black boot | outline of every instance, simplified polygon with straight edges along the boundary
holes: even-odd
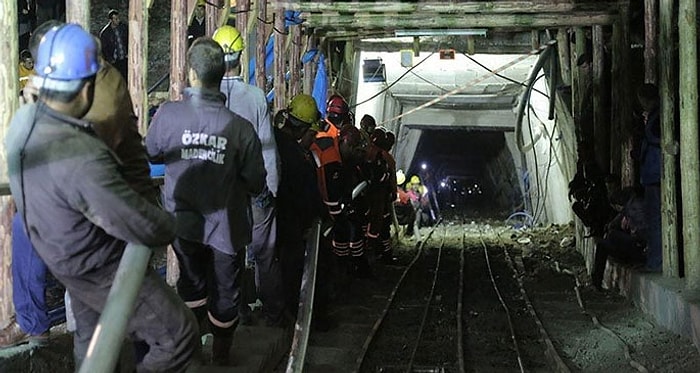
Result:
[[[374,278],[373,273],[366,256],[362,255],[363,256],[353,257],[353,273],[356,278],[365,279],[370,279]]]
[[[233,339],[233,334],[237,325],[237,321],[232,327],[226,328],[221,328],[210,323],[210,327],[213,335],[212,354],[212,364],[216,366],[225,366],[230,365],[229,357]]]
[[[208,313],[207,306],[206,305],[194,308],[191,308],[191,310],[195,316],[199,326],[200,336],[202,336],[210,332],[209,324],[208,319]]]

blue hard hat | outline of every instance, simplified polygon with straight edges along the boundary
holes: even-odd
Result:
[[[37,75],[43,78],[65,81],[80,80],[95,75],[100,67],[98,56],[98,47],[94,37],[77,24],[71,23],[51,28],[42,38],[38,48],[35,69]]]

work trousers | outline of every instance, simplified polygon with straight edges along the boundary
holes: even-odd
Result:
[[[238,319],[238,314],[241,298],[241,285],[244,262],[243,250],[238,251],[231,255],[222,252],[210,246],[200,243],[177,238],[173,243],[173,248],[179,261],[180,276],[177,283],[178,293],[190,308],[198,308],[206,305],[211,323],[220,328],[234,327]]]
[[[201,349],[201,342],[196,321],[193,314],[182,302],[177,295],[152,269],[148,268],[142,285],[138,293],[133,313],[127,325],[127,336],[137,345],[147,347],[138,349],[142,355],[136,358],[136,367],[138,372],[184,372],[194,356],[198,356]],[[64,284],[71,295],[71,307],[75,316],[76,328],[74,335],[74,352],[77,370],[85,358],[90,340],[96,327],[114,279],[118,264],[116,261],[80,277],[59,276],[59,280]]]
[[[644,208],[647,221],[647,250],[646,267],[651,270],[661,270],[662,266],[661,227],[661,200],[660,185],[650,185],[644,187]]]
[[[12,271],[13,300],[18,324],[23,331],[31,335],[39,335],[49,330],[51,325],[45,296],[46,286],[47,267],[34,249],[27,236],[22,217],[18,212],[13,216],[12,227],[12,261],[11,265]]]
[[[279,259],[276,252],[277,225],[276,216],[276,210],[274,204],[261,208],[252,203],[253,226],[252,231],[252,240],[247,249],[249,258],[255,265],[255,283],[258,295],[263,304],[263,311],[268,321],[277,321],[282,314],[285,303],[282,282],[282,277]]]
[[[299,304],[299,300],[300,288],[303,274],[306,249],[306,242],[302,236],[298,234],[291,234],[285,237],[284,241],[281,240],[277,243],[282,277],[283,291],[285,298],[285,303],[287,308],[291,314],[296,314]]]
[[[644,243],[632,237],[629,233],[618,230],[613,230],[607,233],[606,237],[598,242],[596,246],[593,271],[591,277],[594,286],[599,287],[601,286],[608,256],[624,264],[644,263]]]

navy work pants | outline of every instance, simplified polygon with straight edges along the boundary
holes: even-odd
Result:
[[[646,268],[652,270],[661,270],[662,266],[661,221],[661,200],[660,185],[649,185],[644,187],[644,207],[647,220],[647,249]]]
[[[13,216],[12,227],[12,262],[13,288],[13,300],[16,313],[16,320],[23,331],[31,335],[39,335],[49,330],[51,325],[45,297],[47,268],[32,246],[27,236],[22,217],[18,212]]]
[[[214,325],[223,329],[231,328],[236,325],[241,298],[241,285],[244,262],[243,250],[232,255],[224,253],[210,246],[200,243],[177,238],[173,243],[173,248],[178,258],[180,274],[177,284],[178,293],[190,308],[194,309],[206,305],[211,320]]]
[[[282,284],[282,275],[279,260],[276,250],[277,226],[275,204],[262,208],[252,204],[251,208],[253,217],[252,240],[248,248],[249,259],[255,263],[255,283],[259,297],[263,304],[263,311],[268,320],[273,322],[278,320],[284,310],[285,302]]]

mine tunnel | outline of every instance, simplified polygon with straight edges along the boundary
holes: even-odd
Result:
[[[383,160],[406,179],[391,188],[397,198],[382,216],[387,235],[373,236],[369,226],[353,227],[362,238],[333,247],[336,221],[345,221],[344,208],[354,213],[353,198],[370,194],[371,176],[347,188],[344,198],[326,205],[339,207],[341,220],[326,214],[303,231],[303,264],[296,262],[300,294],[290,314],[272,323],[266,317],[254,258],[236,266],[243,272],[240,309],[251,311],[219,324],[211,313],[198,315],[200,338],[195,343],[203,354],[186,363],[188,372],[695,371],[700,364],[700,322],[697,292],[700,291],[698,182],[697,1],[632,0],[560,0],[560,1],[270,1],[271,0],[6,1],[1,25],[9,57],[1,61],[4,139],[12,119],[28,107],[14,92],[28,81],[28,54],[23,53],[36,22],[47,17],[78,24],[94,37],[110,30],[120,13],[129,56],[119,47],[112,56],[129,77],[119,84],[133,107],[133,133],[147,144],[152,120],[167,101],[182,101],[193,83],[187,49],[200,36],[213,37],[216,31],[229,25],[241,33],[223,47],[225,62],[241,59],[235,79],[266,99],[264,112],[281,128],[294,112],[291,102],[300,92],[311,96],[322,119],[313,131],[329,132],[329,98],[338,95],[347,106],[353,127],[368,115],[397,139]],[[110,372],[116,365],[127,370],[142,363],[145,352],[136,332],[126,336],[130,303],[144,272],[179,291],[178,280],[184,270],[172,246],[153,250],[118,236],[124,271],[115,275],[110,307],[99,305],[101,316],[85,361],[73,358],[73,326],[67,313],[66,286],[49,274],[42,285],[50,328],[37,336],[22,329],[24,305],[13,298],[17,274],[30,273],[36,267],[14,260],[12,224],[18,193],[7,184],[16,170],[3,159],[0,167],[0,372]],[[660,208],[652,224],[662,232],[654,244],[659,261],[651,268],[636,257],[631,262],[598,256],[614,221],[609,208],[621,208],[609,193],[615,186],[643,189],[657,198],[643,208]],[[643,138],[655,136],[659,181],[641,186],[640,164]],[[213,358],[223,339],[216,332],[223,326],[236,330],[223,362]],[[152,185],[168,190],[168,168],[151,159]],[[658,98],[658,107],[647,108],[638,92],[650,83]],[[177,305],[194,309],[207,301],[178,298]],[[644,125],[658,121],[660,133],[646,133]],[[321,167],[314,154],[304,153],[317,172]],[[34,74],[50,74],[59,59]],[[85,214],[99,231],[104,221]],[[648,258],[649,246],[634,246]],[[409,217],[395,213],[402,206]],[[300,217],[310,206],[297,208]]]

